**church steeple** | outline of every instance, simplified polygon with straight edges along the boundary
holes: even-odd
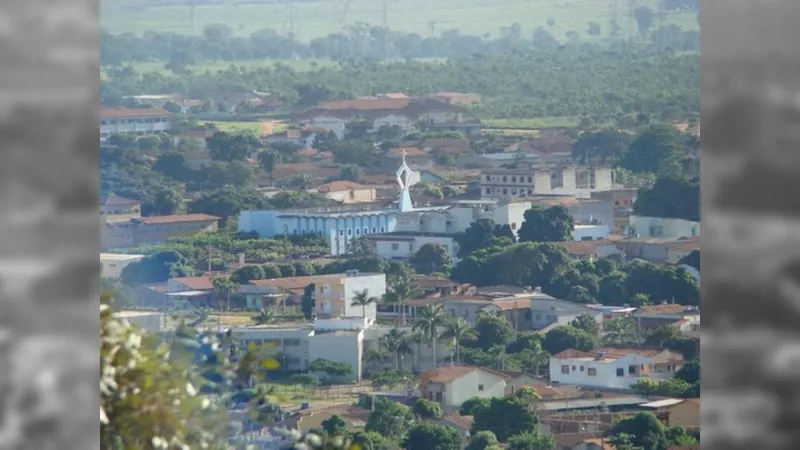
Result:
[[[397,177],[397,181],[401,191],[398,203],[399,212],[407,212],[413,210],[413,204],[410,195],[410,187],[412,183],[413,172],[408,166],[406,162],[406,153],[405,149],[402,149],[402,161],[400,167],[396,173]]]

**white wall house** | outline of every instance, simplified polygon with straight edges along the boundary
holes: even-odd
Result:
[[[575,225],[575,227],[572,234],[573,240],[579,241],[588,240],[601,240],[608,239],[609,235],[609,225]]]
[[[139,261],[146,255],[126,254],[102,253],[100,255],[100,260],[102,267],[102,271],[101,276],[105,278],[120,278],[123,269],[130,264]]]
[[[383,258],[388,259],[410,259],[424,244],[430,244],[439,245],[445,248],[454,262],[458,262],[457,254],[460,246],[455,241],[452,236],[435,236],[419,234],[413,234],[391,233],[393,234],[368,236],[369,240],[375,244],[377,254]]]
[[[629,221],[631,232],[636,234],[642,238],[687,238],[700,236],[700,222],[691,221],[683,219],[673,218],[667,218],[631,215]]]
[[[589,387],[616,389],[629,389],[641,379],[646,378],[665,380],[673,377],[675,373],[683,366],[684,362],[682,355],[668,350],[648,350],[609,348],[586,352],[570,349],[551,356],[549,365],[550,377],[551,382]]]
[[[171,114],[167,111],[160,108],[138,109],[129,109],[100,107],[100,133],[101,139],[106,138],[112,134],[129,134],[142,135],[151,134],[168,131],[171,127]]]
[[[510,378],[501,373],[478,367],[462,366],[450,366],[424,372],[420,374],[420,393],[422,397],[440,403],[444,409],[454,409],[459,407],[467,400],[474,397],[490,398],[495,397],[501,397],[505,394],[506,382]]]
[[[539,293],[530,299],[531,322],[533,329],[538,330],[548,327],[560,325],[568,325],[580,315],[584,314],[593,317],[598,323],[602,323],[603,319],[603,312],[598,310],[589,308],[584,305],[564,300],[554,298],[548,295]]]

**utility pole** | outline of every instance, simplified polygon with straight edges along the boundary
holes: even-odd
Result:
[[[389,57],[389,30],[388,7],[388,0],[382,0],[382,26],[384,30],[383,39],[383,58],[386,62]]]

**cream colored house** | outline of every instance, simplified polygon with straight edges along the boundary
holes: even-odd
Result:
[[[506,382],[511,378],[504,374],[484,368],[468,366],[454,366],[456,365],[425,371],[420,374],[420,391],[421,397],[440,403],[444,409],[454,409],[459,407],[467,400],[474,397],[481,397],[488,398],[505,396]]]
[[[101,277],[107,278],[120,278],[123,269],[130,264],[139,261],[144,258],[145,255],[128,254],[102,253],[100,255],[100,260],[102,267]]]

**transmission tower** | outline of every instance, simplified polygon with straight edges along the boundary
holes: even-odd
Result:
[[[296,29],[295,31],[296,5],[296,0],[288,0],[286,4],[286,8],[287,22],[288,27],[287,34],[290,41],[290,50],[291,58],[294,59],[295,55]]]

